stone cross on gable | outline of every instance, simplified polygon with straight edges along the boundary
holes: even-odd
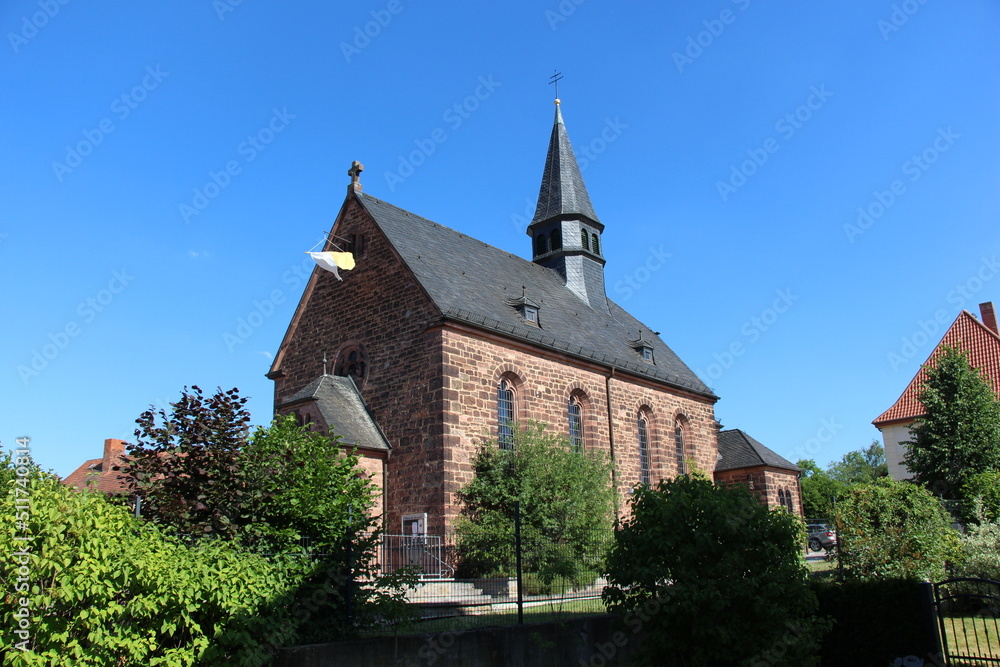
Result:
[[[361,172],[364,170],[364,166],[359,161],[355,160],[347,173],[351,178],[351,187],[356,190],[361,190],[361,185],[359,180]]]

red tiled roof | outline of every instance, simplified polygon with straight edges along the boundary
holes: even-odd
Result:
[[[127,457],[119,456],[105,471],[104,459],[95,459],[86,461],[69,475],[62,480],[63,484],[74,487],[80,490],[96,490],[103,493],[120,494],[127,493],[127,488],[123,481],[119,479],[121,473],[113,469],[114,465],[119,465],[127,460]]]
[[[940,354],[943,345],[967,350],[971,365],[979,369],[986,380],[992,384],[995,393],[1000,397],[1000,337],[981,322],[971,312],[963,310],[918,372],[895,403],[872,423],[877,427],[896,422],[912,420],[923,415],[925,411],[919,399],[921,388],[926,379],[925,366],[933,362]]]

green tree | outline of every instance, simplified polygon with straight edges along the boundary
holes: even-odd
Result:
[[[855,485],[844,499],[837,504],[835,515],[838,535],[838,549],[841,562],[851,576],[864,579],[898,578],[924,580],[943,579],[946,560],[955,556],[958,542],[957,534],[950,526],[950,518],[939,500],[923,487],[910,483],[884,478],[873,483]]]
[[[224,391],[220,389],[212,397],[205,397],[199,387],[193,386],[190,392],[185,388],[179,401],[171,404],[171,411],[148,409],[137,418],[136,443],[127,446],[129,459],[120,469],[131,494],[140,498],[143,516],[161,525],[169,526],[179,533],[195,537],[210,535],[233,540],[249,520],[242,512],[249,492],[238,463],[239,452],[247,443],[250,415],[244,406],[247,400],[235,389]]]
[[[913,437],[908,443],[904,461],[916,480],[937,495],[954,500],[968,500],[964,491],[967,479],[975,475],[993,469],[1000,469],[1000,404],[991,387],[976,368],[972,367],[964,350],[945,347],[939,357],[926,366],[927,378],[919,395],[926,412],[911,429]]]
[[[306,543],[312,552],[327,553],[343,547],[344,536],[350,533],[367,541],[375,540],[377,520],[370,512],[380,491],[358,467],[359,459],[355,453],[342,449],[339,436],[316,433],[298,425],[294,417],[287,415],[276,419],[269,427],[258,427],[238,458],[241,479],[249,491],[240,514],[246,517],[245,541],[269,551],[285,551]],[[373,547],[360,551],[374,554]]]
[[[463,507],[456,528],[461,570],[465,576],[511,576],[513,572],[514,519],[515,503],[519,503],[526,571],[536,573],[544,586],[550,585],[556,577],[563,577],[575,583],[583,583],[597,577],[610,538],[614,517],[614,492],[611,486],[611,465],[601,453],[572,451],[567,440],[544,431],[544,425],[531,422],[522,427],[515,427],[512,449],[501,449],[490,443],[480,449],[473,463],[474,477],[458,494]]]
[[[833,478],[830,474],[823,470],[812,459],[798,460],[796,465],[803,470],[801,481],[803,507],[806,517],[810,519],[824,519],[832,516],[834,504],[847,493],[848,487],[843,481]]]
[[[828,468],[828,473],[830,477],[847,485],[872,482],[879,478],[888,476],[888,470],[884,449],[879,441],[874,440],[867,448],[846,453],[840,461],[832,463]]]
[[[969,516],[978,522],[1000,522],[1000,470],[992,469],[972,475],[966,479],[964,489],[964,496],[970,503]]]
[[[799,666],[818,664],[818,643],[829,624],[815,618],[818,603],[807,582],[808,571],[802,558],[803,528],[798,518],[783,511],[769,511],[743,486],[724,487],[686,475],[651,487],[638,487],[631,500],[631,514],[616,532],[615,545],[608,561],[608,583],[603,596],[611,612],[622,616],[627,630],[643,633],[641,664],[689,667],[778,665]]]

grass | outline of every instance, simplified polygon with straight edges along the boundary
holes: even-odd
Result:
[[[944,622],[949,654],[954,655],[969,655],[979,657],[987,657],[1000,660],[1000,619],[989,617],[974,616],[972,617],[945,617]],[[983,664],[976,661],[952,661],[953,667],[971,667]]]
[[[414,621],[399,627],[398,634],[419,634],[449,631],[453,632],[485,627],[517,625],[517,608],[505,609],[498,611],[485,611],[466,615]],[[605,614],[604,604],[598,599],[555,600],[527,605],[523,608],[524,623],[528,624],[564,621],[575,618]],[[391,631],[376,634],[397,634]]]

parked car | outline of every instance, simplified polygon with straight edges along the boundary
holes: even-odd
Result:
[[[807,523],[808,545],[809,549],[815,552],[822,550],[831,550],[837,546],[837,536],[835,531],[828,525],[824,523]]]

